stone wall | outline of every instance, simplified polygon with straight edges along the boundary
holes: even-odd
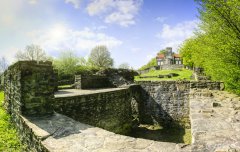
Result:
[[[41,144],[41,140],[33,133],[28,125],[26,125],[25,116],[48,116],[53,114],[52,102],[54,98],[54,76],[51,62],[39,62],[39,63],[32,61],[20,61],[9,67],[4,73],[5,77],[4,82],[4,90],[5,94],[4,105],[10,115],[11,113],[11,119],[15,125],[20,135],[22,141],[28,145],[28,150],[46,151]]]
[[[86,75],[80,76],[82,75],[76,75],[75,78],[75,88],[78,89],[87,89],[106,88],[113,88],[125,86],[130,85],[134,83],[134,76],[138,75],[138,73],[137,72],[133,70],[123,69],[106,69],[99,71],[94,75]]]
[[[76,76],[75,77],[75,88],[80,89],[91,89],[95,88],[93,89],[100,88],[108,88],[113,87],[113,86],[109,80],[108,77],[104,76],[95,75],[91,75],[85,76],[78,75]]]
[[[137,100],[139,104],[140,110],[139,108],[140,123],[155,124],[167,125],[170,126],[175,125],[179,125],[190,129],[189,112],[189,95],[190,89],[197,88],[207,88],[211,90],[223,90],[223,83],[219,82],[201,81],[198,82],[196,81],[143,81],[141,82],[135,82],[141,86],[141,89],[137,92],[139,92]]]
[[[129,88],[121,88],[113,90],[108,90],[104,92],[97,92],[86,94],[70,96],[71,95],[63,96],[58,96],[56,95],[54,103],[54,110],[59,113],[63,114],[72,118],[75,120],[95,126],[100,127],[113,132],[123,134],[127,134],[131,129],[132,125],[132,121],[131,104],[132,96],[131,92]]]
[[[162,65],[160,66],[160,70],[170,70],[179,69],[183,69],[184,67],[184,65],[180,64],[175,64],[169,65],[171,64],[168,65],[167,63],[166,65]]]
[[[42,62],[38,63],[33,61],[21,61],[9,67],[5,74],[5,102],[7,106],[8,111],[25,115],[37,116],[46,115],[50,115],[53,113],[52,104],[51,104],[54,99],[54,95],[55,79],[52,66],[50,62]]]

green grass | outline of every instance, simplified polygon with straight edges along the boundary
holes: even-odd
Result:
[[[190,70],[184,69],[180,69],[182,70],[153,70],[147,73],[140,75],[141,76],[153,76],[166,75],[170,73],[175,73],[179,75],[179,76],[174,77],[170,78],[140,78],[139,76],[135,76],[135,81],[154,81],[171,80],[181,80],[185,79],[186,80],[190,80],[190,78],[193,72]]]
[[[72,85],[62,85],[57,87],[59,88],[57,89],[67,89],[72,88]]]
[[[23,151],[23,146],[22,146],[20,141],[16,130],[10,122],[10,117],[6,112],[2,105],[3,104],[4,94],[1,90],[0,92],[0,151],[8,152],[18,152]]]

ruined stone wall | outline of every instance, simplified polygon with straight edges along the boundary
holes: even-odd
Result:
[[[53,114],[52,102],[54,98],[54,76],[52,66],[50,62],[42,62],[38,63],[33,61],[20,61],[9,67],[4,73],[5,77],[4,82],[4,90],[5,94],[4,105],[7,110],[7,112],[11,115],[11,119],[15,125],[20,135],[22,141],[28,144],[28,149],[31,149],[39,151],[45,151],[43,146],[40,144],[41,139],[34,135],[29,127],[26,123],[24,117],[27,116],[48,116]]]
[[[122,89],[106,92],[93,93],[93,94],[80,95],[61,97],[55,97],[54,106],[54,110],[59,113],[63,114],[72,118],[75,120],[95,126],[103,128],[107,130],[112,131],[116,133],[127,134],[130,130],[132,125],[131,104],[132,96],[131,91],[127,88],[122,88]]]
[[[51,104],[54,98],[55,77],[54,76],[52,66],[50,62],[42,62],[38,63],[33,61],[21,61],[9,67],[9,69],[5,73],[5,103],[9,112],[14,113],[20,113],[20,114],[33,116],[50,115],[53,113],[52,105]]]
[[[149,81],[141,82],[135,82],[138,84],[125,88],[114,88],[117,90],[105,92],[99,92],[87,94],[63,97],[58,97],[54,98],[55,78],[51,63],[47,62],[41,62],[21,61],[23,62],[18,62],[9,68],[5,73],[5,100],[4,104],[19,132],[22,140],[28,145],[28,151],[49,151],[41,144],[45,137],[41,138],[30,129],[36,124],[29,125],[28,121],[30,117],[41,120],[44,117],[52,116],[53,112],[53,108],[57,112],[61,113],[81,122],[100,127],[117,133],[126,134],[130,131],[133,124],[133,118],[139,119],[139,123],[158,124],[163,124],[171,126],[173,124],[190,128],[189,115],[189,93],[191,89],[200,89],[207,88],[211,90],[221,90],[224,88],[223,83],[219,82],[201,81],[163,81],[153,82]]]
[[[93,89],[100,88],[108,88],[113,87],[113,86],[107,77],[105,76],[92,75],[84,76],[79,75],[77,76],[78,78],[76,82],[76,75],[75,78],[75,88],[80,89],[91,89],[95,88]]]
[[[175,125],[179,125],[190,129],[189,112],[189,95],[190,89],[197,88],[207,88],[211,90],[222,90],[224,85],[220,82],[200,81],[199,82],[195,81],[143,81],[141,82],[135,82],[140,85],[142,89],[140,89],[139,94],[138,101],[140,109],[139,108],[140,114],[140,122],[142,123],[168,125],[169,126]]]

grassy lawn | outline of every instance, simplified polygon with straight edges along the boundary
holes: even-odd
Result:
[[[193,72],[190,70],[184,69],[180,69],[182,70],[153,70],[147,73],[143,74],[139,76],[135,76],[135,81],[153,81],[170,80],[184,80],[182,79],[190,80],[190,78]],[[140,78],[140,76],[153,76],[166,75],[172,73],[178,74],[179,75],[174,77],[168,78]]]
[[[6,112],[2,106],[3,101],[4,97],[4,94],[1,90],[0,93],[0,151],[9,152],[18,152],[23,151],[23,147],[20,142],[18,135],[15,128],[11,125],[10,121],[10,117],[9,116]]]
[[[69,89],[73,88],[72,85],[61,85],[63,86],[58,86],[58,89]]]

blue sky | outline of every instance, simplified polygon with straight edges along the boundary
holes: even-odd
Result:
[[[27,44],[39,44],[50,56],[57,57],[61,51],[72,50],[80,57],[87,57],[94,46],[99,45],[106,45],[111,53],[111,55],[114,59],[116,68],[120,64],[126,62],[136,69],[147,63],[151,58],[155,56],[158,51],[167,47],[173,47],[174,52],[177,52],[179,45],[187,38],[193,35],[193,31],[197,27],[198,19],[197,6],[193,0],[16,0],[0,0],[0,56],[6,57],[9,62],[14,62],[14,55],[19,50],[23,50]]]

